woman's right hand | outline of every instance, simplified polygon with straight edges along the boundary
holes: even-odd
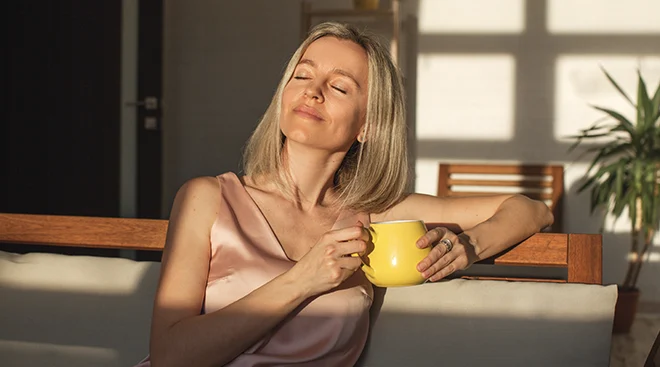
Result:
[[[362,264],[360,257],[350,255],[355,254],[363,254],[367,248],[367,243],[370,239],[368,231],[362,224],[326,232],[319,240],[292,268],[289,272],[292,277],[302,288],[304,294],[308,297],[327,291],[336,287],[353,274]]]

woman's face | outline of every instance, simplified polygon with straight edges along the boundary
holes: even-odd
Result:
[[[283,90],[281,111],[280,128],[287,139],[312,147],[332,152],[347,151],[355,141],[364,123],[366,112],[368,85],[368,62],[365,50],[354,42],[327,36],[314,41],[304,53],[291,78]]]

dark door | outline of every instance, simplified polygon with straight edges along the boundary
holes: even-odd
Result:
[[[48,2],[14,1],[6,3],[3,8],[7,9],[7,48],[2,56],[6,57],[5,114],[2,120],[4,155],[0,208],[2,212],[113,216],[118,215],[119,191],[119,90],[120,70],[119,66],[121,1],[83,1]]]
[[[137,135],[138,148],[137,153],[137,216],[141,218],[161,218],[162,180],[162,107],[161,99],[162,93],[162,47],[163,7],[162,0],[139,0],[138,50],[138,94],[140,101],[137,111],[138,130]]]
[[[0,212],[103,216],[120,216],[120,117],[124,102],[120,100],[121,78],[122,1],[67,0],[52,2],[12,1],[3,6],[6,32],[3,46],[3,96],[0,120],[0,177]],[[156,126],[144,124],[145,116],[138,120],[136,170],[136,204],[138,216],[158,217],[160,213],[161,159],[160,144],[160,102],[157,108],[148,112],[157,118]],[[140,16],[148,19],[140,28],[138,58],[148,54],[150,68],[158,74],[138,81],[138,93],[147,93],[160,101],[162,10],[161,0],[140,0]],[[140,105],[135,112],[143,115],[147,110]],[[145,50],[140,49],[144,45],[151,45]]]

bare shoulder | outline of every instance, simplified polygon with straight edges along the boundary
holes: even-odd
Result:
[[[204,226],[210,226],[214,221],[221,198],[220,181],[215,177],[206,176],[193,178],[185,182],[179,189],[175,197],[170,216],[170,221],[179,222],[183,221],[191,224],[196,222]]]
[[[220,184],[217,177],[205,176],[201,176],[190,179],[183,184],[179,189],[176,196],[193,197],[206,197],[215,195],[219,195],[219,188]]]

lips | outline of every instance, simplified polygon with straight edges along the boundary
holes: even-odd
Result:
[[[300,106],[294,109],[294,112],[300,116],[320,121],[324,120],[321,115],[316,109],[303,105]]]

